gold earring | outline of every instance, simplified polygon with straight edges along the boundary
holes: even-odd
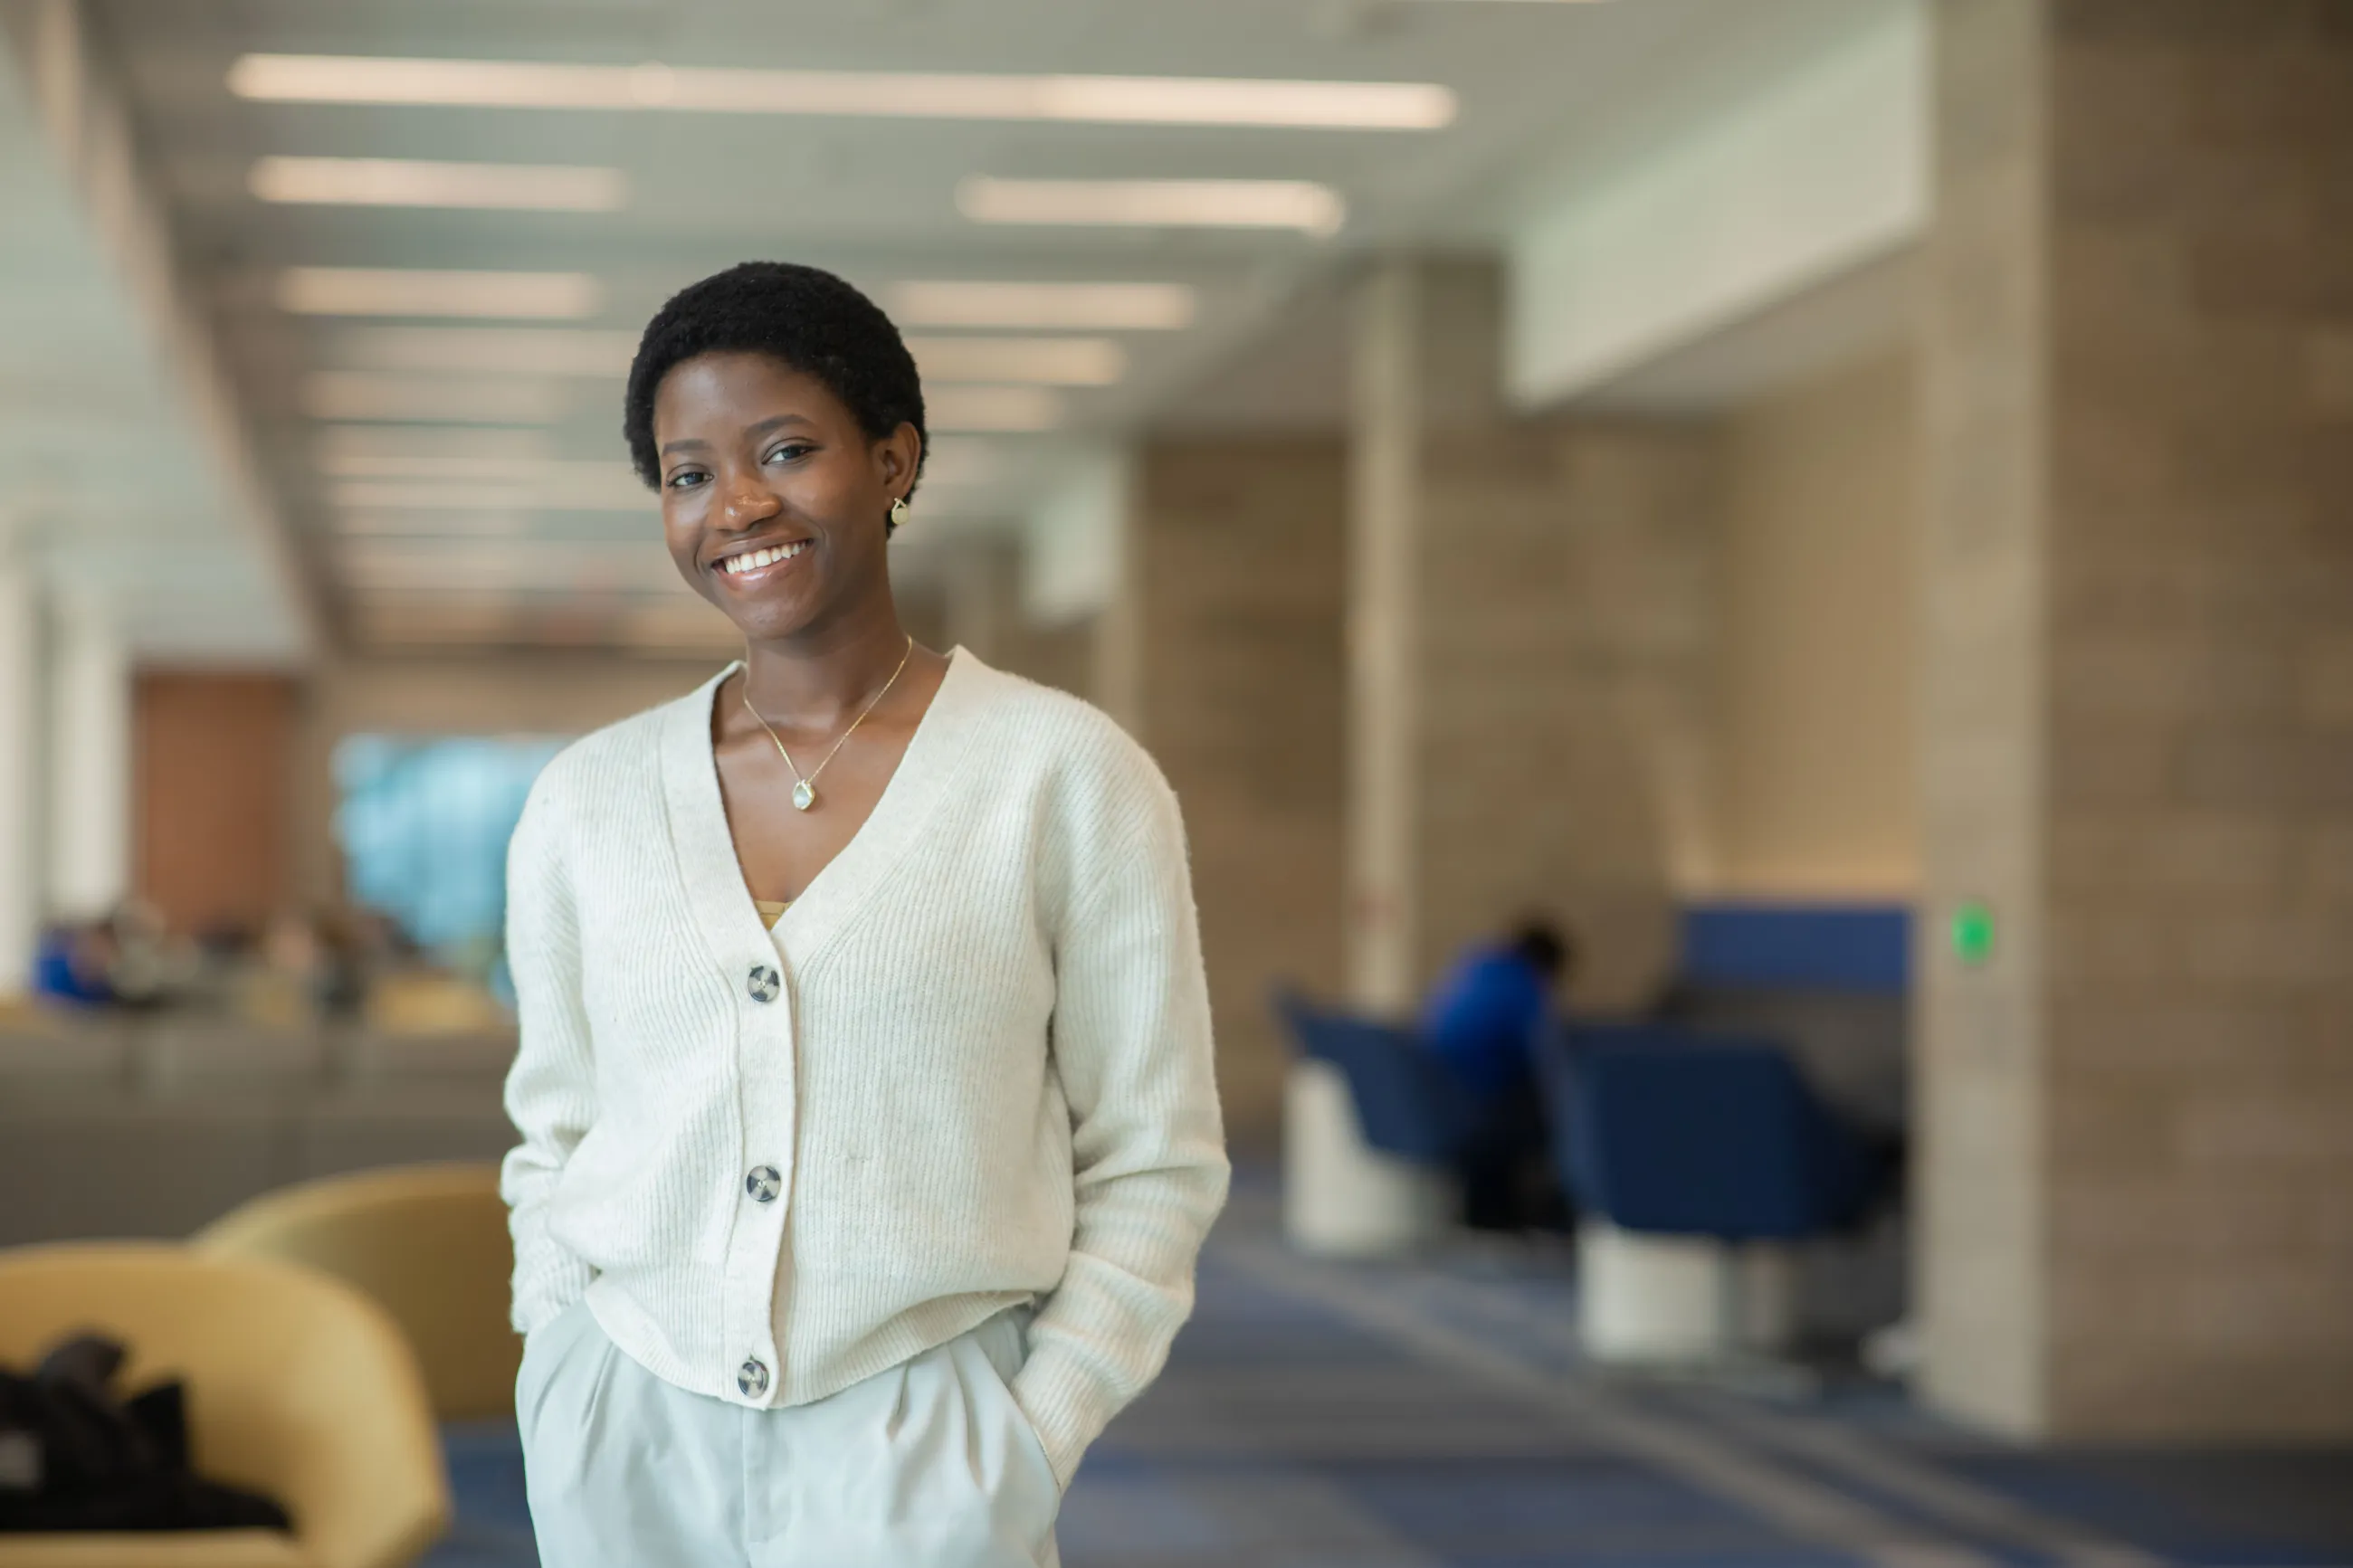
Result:
[[[909,506],[903,498],[893,499],[889,512],[889,521],[893,528],[903,525],[909,514]]]

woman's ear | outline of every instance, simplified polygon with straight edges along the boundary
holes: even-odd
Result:
[[[903,498],[911,487],[922,457],[923,438],[913,423],[903,423],[876,445],[881,474],[886,489],[895,498]]]

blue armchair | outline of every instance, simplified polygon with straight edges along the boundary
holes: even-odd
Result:
[[[1822,1106],[1781,1048],[1768,1042],[1704,1037],[1651,1026],[1636,1037],[1581,1034],[1544,1075],[1560,1136],[1555,1145],[1562,1177],[1584,1206],[1627,1232],[1708,1237],[1729,1242],[1796,1239],[1847,1227],[1862,1218],[1883,1187],[1883,1163],[1855,1132]]]
[[[1290,991],[1279,991],[1274,1004],[1304,1057],[1331,1064],[1345,1078],[1366,1142],[1375,1149],[1419,1164],[1443,1166],[1455,1161],[1472,1125],[1473,1107],[1450,1074],[1422,1047],[1410,1028],[1324,1010]]]

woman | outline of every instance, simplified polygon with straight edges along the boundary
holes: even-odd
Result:
[[[637,470],[660,494],[666,542],[680,574],[743,631],[747,656],[694,692],[569,746],[537,781],[511,848],[509,942],[522,1032],[506,1101],[522,1138],[502,1173],[516,1251],[513,1321],[526,1338],[518,1396],[533,1517],[550,1568],[683,1563],[834,1568],[1052,1564],[1058,1502],[1090,1441],[1155,1375],[1190,1305],[1195,1255],[1227,1187],[1200,959],[1176,804],[1145,753],[1085,703],[913,642],[893,605],[886,549],[922,471],[924,416],[915,367],[888,319],[846,282],[814,268],[754,262],[676,295],[648,326],[628,384],[625,429]]]

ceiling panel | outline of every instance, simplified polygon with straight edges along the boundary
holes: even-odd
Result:
[[[435,636],[578,637],[586,622],[675,637],[698,611],[664,584],[649,495],[631,505],[618,436],[620,378],[636,331],[670,291],[749,255],[794,258],[838,269],[884,300],[905,282],[1082,282],[1183,285],[1191,318],[1176,331],[1092,327],[1064,334],[1095,346],[1031,346],[1032,373],[986,382],[986,329],[925,327],[932,403],[958,426],[1052,426],[1040,432],[946,435],[915,523],[944,531],[988,528],[1022,514],[1066,447],[1173,419],[1213,419],[1220,386],[1248,386],[1267,424],[1327,425],[1334,385],[1332,280],[1368,249],[1476,242],[1481,199],[1517,162],[1606,117],[1756,5],[1756,0],[1635,0],[1590,5],[1398,0],[1198,0],[1170,6],[1082,0],[97,0],[92,17],[123,64],[192,282],[219,324],[273,482],[365,637],[432,622],[422,606],[481,588]],[[792,69],[1115,74],[1436,82],[1459,95],[1460,118],[1439,132],[1347,132],[765,115],[252,103],[229,94],[229,68],[246,52],[417,56]],[[958,184],[976,178],[1317,181],[1340,193],[1349,216],[1336,235],[1186,229],[991,226],[959,215]],[[617,170],[628,197],[612,211],[441,210],[262,203],[247,187],[255,162],[270,155],[566,165]],[[319,267],[580,272],[600,284],[599,308],[559,328],[415,317],[372,321],[288,314],[276,294],[284,269]],[[1239,371],[1297,306],[1314,340],[1271,380]],[[587,607],[567,619],[536,605],[569,595]],[[1030,325],[995,335],[1058,336]]]

